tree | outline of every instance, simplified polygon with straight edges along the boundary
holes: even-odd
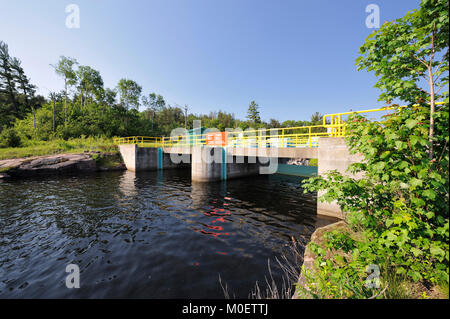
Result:
[[[449,18],[448,14],[449,6],[448,0],[422,0],[419,9],[410,12],[402,18],[389,22],[385,22],[380,29],[371,34],[360,49],[361,56],[356,60],[358,70],[365,69],[375,72],[378,80],[375,86],[383,91],[378,100],[390,102],[397,98],[412,104],[417,103],[428,103],[430,107],[429,148],[429,155],[430,161],[434,156],[434,122],[435,102],[440,99],[448,99],[449,71]]]
[[[112,106],[116,103],[116,99],[117,93],[115,90],[108,88],[107,87],[104,91],[103,96],[103,102],[107,105]]]
[[[123,107],[127,110],[131,107],[137,109],[138,109],[140,104],[139,101],[142,91],[142,87],[135,82],[135,81],[123,78],[119,82],[117,87],[120,97],[120,101]]]
[[[321,124],[323,116],[319,112],[315,112],[311,117],[310,122],[311,120],[311,125],[317,125]]]
[[[280,128],[281,126],[280,122],[278,120],[271,118],[269,121],[269,125],[268,123],[269,128]]]
[[[259,112],[259,108],[258,103],[257,105],[255,101],[251,101],[251,102],[248,109],[247,115],[247,119],[254,123],[258,124],[261,123],[260,113]]]
[[[6,92],[9,97],[14,112],[17,116],[19,112],[18,105],[16,97],[17,91],[15,84],[14,77],[14,72],[11,65],[11,58],[8,49],[8,45],[2,41],[0,41],[0,88],[1,92]]]
[[[80,66],[76,73],[78,80],[78,89],[80,90],[81,102],[81,106],[85,106],[88,99],[89,99],[91,103],[94,95],[99,102],[103,94],[103,80],[101,76],[99,71],[95,70],[88,66]]]
[[[360,252],[353,255],[352,261],[347,262],[334,274],[364,273],[365,269],[361,265],[377,264],[384,267],[384,277],[391,271],[414,281],[423,280],[428,284],[448,283],[449,197],[449,147],[448,143],[449,117],[448,104],[437,108],[436,115],[436,152],[440,157],[435,161],[428,160],[428,143],[429,107],[409,107],[385,117],[382,122],[369,121],[360,115],[351,115],[348,120],[346,129],[348,133],[346,141],[351,154],[360,154],[365,159],[360,163],[352,163],[347,170],[353,174],[358,174],[360,178],[346,176],[336,171],[330,171],[326,175],[312,178],[304,182],[304,187],[310,191],[327,191],[318,200],[331,202],[335,200],[346,214],[346,220],[353,228],[358,230],[362,240],[354,242],[352,250]],[[339,248],[339,242],[329,248]]]
[[[125,126],[128,127],[128,111],[130,107],[135,108],[133,109],[138,110],[140,104],[139,102],[142,90],[141,86],[138,85],[135,81],[123,78],[119,82],[117,87],[120,97],[120,102],[122,106],[125,110],[125,115],[126,119],[125,122]]]
[[[77,76],[75,71],[73,67],[79,63],[75,59],[63,56],[62,55],[56,66],[53,66],[57,75],[61,76],[64,80],[64,121],[66,124],[67,118],[67,93],[68,87],[75,85],[77,80]]]
[[[403,277],[410,281],[421,281],[426,285],[444,284],[448,286],[449,278],[449,178],[449,117],[448,92],[439,92],[448,86],[448,0],[422,0],[420,9],[408,13],[405,17],[386,23],[369,37],[360,49],[361,56],[356,61],[358,68],[373,71],[378,78],[376,86],[383,91],[379,99],[390,103],[394,99],[406,100],[410,105],[384,117],[381,122],[369,121],[360,115],[350,115],[346,123],[346,142],[351,154],[358,154],[364,158],[361,162],[351,164],[347,171],[360,177],[346,176],[336,171],[309,179],[303,185],[309,191],[327,191],[317,200],[338,203],[353,231],[357,231],[358,238],[352,237],[350,233],[326,232],[327,243],[324,248],[315,246],[316,264],[321,265],[319,277],[329,287],[340,287],[332,294],[372,296],[373,292],[365,286],[364,281],[367,275],[363,266],[372,264],[382,266],[381,278]],[[444,104],[436,106],[436,99],[444,99]],[[341,252],[348,253],[343,260]],[[328,259],[331,250],[333,257]]]
[[[49,97],[52,102],[52,131],[55,132],[56,130],[56,100],[62,99],[61,98],[61,94],[59,94],[55,92],[50,92],[49,95]]]
[[[35,110],[36,108],[34,104],[35,100],[34,96],[36,85],[31,84],[22,67],[21,66],[21,62],[18,58],[13,58],[11,62],[11,67],[14,71],[14,80],[18,83],[23,95],[25,102],[25,107],[31,109],[33,116],[33,128],[36,129],[36,117]]]
[[[143,104],[146,108],[146,113],[151,115],[151,128],[153,132],[153,126],[155,115],[158,111],[159,111],[165,106],[165,102],[164,98],[160,95],[156,95],[156,93],[151,93],[147,96],[143,96],[142,98],[142,102]]]

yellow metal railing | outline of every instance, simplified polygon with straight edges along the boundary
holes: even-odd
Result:
[[[393,106],[375,109],[329,114],[323,116],[323,124],[321,125],[281,128],[250,130],[243,131],[238,129],[227,131],[227,146],[234,147],[317,147],[319,137],[342,137],[346,136],[346,125],[344,116],[355,114],[400,110],[406,106]],[[114,144],[136,144],[142,147],[186,147],[202,145],[206,145],[206,133],[204,134],[190,134],[167,137],[152,137],[138,136],[114,138]],[[436,105],[441,105],[445,102],[437,102]]]
[[[329,114],[323,116],[323,125],[325,126],[329,125],[333,126],[334,125],[345,124],[345,119],[344,121],[343,116],[354,114],[368,113],[377,112],[383,112],[395,110],[400,110],[409,106],[405,105],[401,106],[395,105],[397,106],[390,106],[373,109],[357,111],[351,111],[339,113]],[[445,102],[435,102],[435,105],[441,105],[445,104]],[[419,104],[414,104],[413,107],[415,107],[419,106]]]
[[[318,137],[333,137],[342,136],[343,129],[341,129],[343,123],[338,125],[322,125],[282,128],[251,130],[235,130],[227,131],[227,146],[234,147],[318,147]],[[138,136],[114,138],[114,144],[136,144],[142,147],[185,147],[202,145],[206,145],[206,133],[204,134],[190,134],[167,137],[152,137]]]
[[[202,145],[206,144],[206,137],[199,135],[178,135],[180,136],[168,137],[150,137],[142,136],[120,137],[113,138],[113,142],[118,145],[121,144],[136,144],[142,147],[168,147],[177,146],[184,147],[182,146]]]
[[[227,145],[233,147],[314,147],[318,146],[318,138],[322,136],[324,137],[335,136],[329,129],[327,126],[319,125],[313,126],[292,127],[284,128],[277,128],[240,131],[235,130],[227,132],[228,136]]]

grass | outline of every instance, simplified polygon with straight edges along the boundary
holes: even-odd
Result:
[[[80,138],[65,140],[61,139],[57,139],[49,141],[38,141],[30,140],[24,143],[25,145],[21,147],[0,148],[0,160],[4,159],[19,158],[66,153],[82,153],[86,151],[113,152],[117,152],[117,146],[113,144],[113,140],[111,139],[99,137],[88,137],[86,138]]]

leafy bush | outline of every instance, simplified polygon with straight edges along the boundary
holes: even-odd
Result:
[[[0,148],[13,147],[17,147],[21,145],[21,140],[16,131],[14,128],[5,128],[5,129],[1,131],[0,138]]]
[[[385,117],[384,122],[369,122],[362,116],[354,115],[349,118],[347,128],[349,133],[346,141],[351,153],[360,153],[364,158],[363,162],[350,165],[348,171],[353,174],[363,175],[358,179],[343,175],[336,171],[330,171],[325,177],[317,176],[305,181],[304,187],[309,191],[327,190],[319,200],[330,202],[336,200],[346,214],[346,218],[351,228],[360,231],[362,235],[362,240],[351,240],[344,235],[334,236],[330,235],[327,250],[351,251],[351,261],[343,265],[326,261],[329,266],[326,270],[334,273],[330,281],[339,287],[344,286],[350,282],[355,286],[361,286],[366,267],[371,264],[379,265],[385,270],[385,274],[392,271],[414,282],[420,281],[430,284],[449,283],[449,181],[448,177],[449,157],[449,141],[448,132],[449,110],[447,104],[438,108],[434,115],[435,135],[433,139],[434,147],[434,157],[430,160],[429,155],[430,143],[428,135],[429,129],[429,107],[410,107]],[[326,252],[316,248],[317,255],[323,258]]]

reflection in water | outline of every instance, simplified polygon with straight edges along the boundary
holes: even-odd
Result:
[[[126,170],[123,174],[120,179],[119,186],[120,194],[119,199],[126,198],[131,198],[135,196],[136,196],[137,192],[136,185],[135,186],[136,176],[136,172]]]
[[[192,182],[191,191],[191,197],[193,200],[193,206],[197,211],[201,211],[206,218],[207,216],[207,222],[201,223],[196,228],[192,229],[197,232],[217,238],[220,236],[228,236],[231,234],[223,231],[225,226],[223,224],[232,221],[224,217],[231,216],[231,211],[224,209],[225,205],[224,200],[226,192],[226,181],[222,182],[214,183],[204,183]],[[220,194],[210,201],[211,205],[204,206],[204,204],[209,202],[211,195],[211,190],[215,195]]]
[[[267,274],[267,259],[275,260],[292,236],[309,236],[316,227],[330,222],[315,215],[315,198],[304,195],[298,178],[274,175],[212,183],[191,183],[189,171],[179,170],[152,172],[113,172],[71,177],[10,181],[0,184],[0,297],[65,297],[100,298],[104,297],[193,298],[224,298],[218,280],[219,274],[237,297],[246,297],[256,281],[262,282]],[[65,266],[71,262],[79,265],[81,272],[81,289],[67,289],[65,285]],[[279,270],[273,268],[274,277],[279,279]]]

